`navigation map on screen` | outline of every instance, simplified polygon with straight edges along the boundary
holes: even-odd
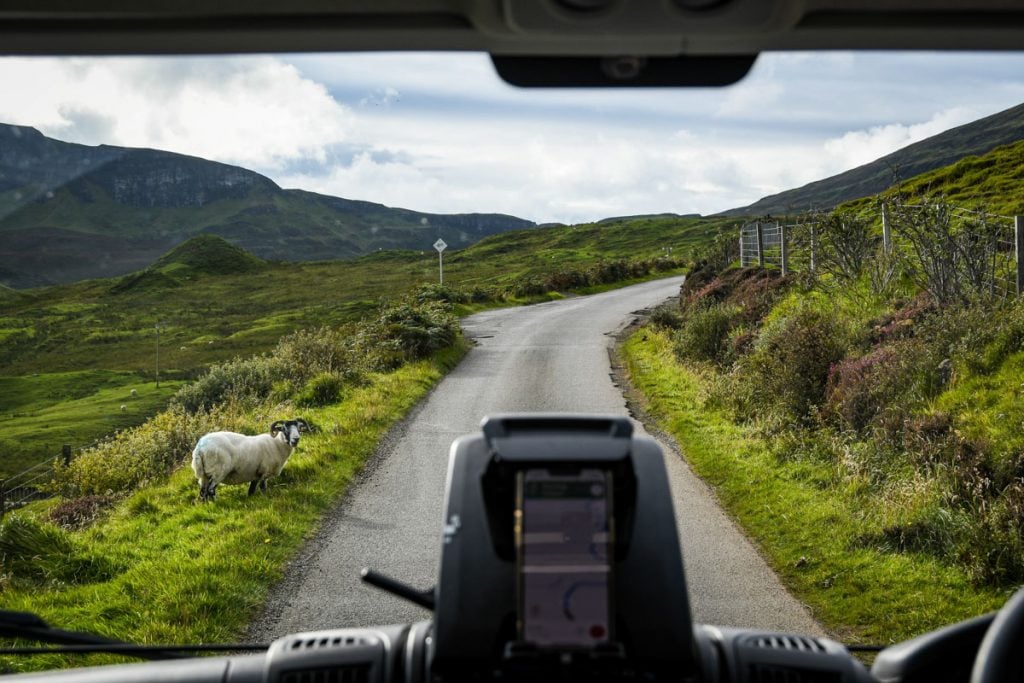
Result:
[[[540,469],[530,469],[523,474],[521,501],[521,610],[522,638],[541,646],[557,645],[592,646],[610,639],[609,589],[610,571],[609,483],[606,472],[596,469],[585,469],[574,475],[555,475]]]

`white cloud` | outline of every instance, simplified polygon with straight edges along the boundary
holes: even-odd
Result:
[[[275,168],[293,159],[323,159],[328,146],[344,141],[353,118],[350,109],[336,101],[322,85],[302,76],[296,68],[274,57],[239,58],[115,59],[0,59],[0,81],[5,91],[19,96],[0,98],[0,121],[33,126],[50,136],[75,142],[160,148],[265,170]]]
[[[937,113],[926,121],[914,124],[893,123],[864,130],[851,131],[839,137],[827,140],[824,145],[825,158],[830,160],[829,166],[838,171],[849,169],[872,161],[895,151],[901,148],[981,117],[980,113],[969,107],[958,106]]]
[[[1024,100],[1024,55],[888,55],[841,53],[763,55],[749,78],[733,88],[658,91],[518,90],[499,82],[485,56],[474,54],[355,54],[342,56],[94,59],[0,59],[0,121],[32,125],[55,137],[80,142],[156,147],[243,165],[271,176],[282,185],[433,212],[505,212],[540,221],[583,221],[614,215],[670,211],[712,213],[851,168],[940,131]]]

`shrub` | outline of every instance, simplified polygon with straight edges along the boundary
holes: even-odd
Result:
[[[721,305],[716,305],[709,308],[690,312],[685,318],[675,340],[674,350],[679,359],[717,362],[725,357],[725,342],[730,330],[731,310]]]
[[[352,325],[339,328],[322,327],[315,329],[306,329],[295,332],[281,339],[272,353],[279,365],[281,379],[299,385],[315,375],[326,373],[340,374],[352,381],[357,379],[358,372],[354,361],[350,341],[353,334]]]
[[[208,410],[221,403],[232,400],[245,404],[252,405],[266,398],[271,394],[275,382],[286,375],[286,366],[276,357],[264,355],[250,358],[231,360],[214,366],[204,375],[194,382],[181,388],[173,399],[175,403],[191,413]]]
[[[557,272],[550,275],[545,279],[544,285],[547,290],[554,291],[562,291],[585,287],[591,283],[587,273],[577,270],[566,270]]]
[[[654,309],[650,316],[650,320],[651,324],[667,329],[679,329],[684,319],[674,306],[667,305],[663,305]]]
[[[781,318],[762,329],[753,351],[742,359],[739,372],[750,386],[751,407],[756,414],[776,416],[786,422],[793,421],[807,423],[812,414],[823,401],[829,369],[844,356],[846,341],[834,316],[808,307],[802,307],[790,316]]]
[[[199,437],[210,431],[225,430],[243,431],[251,424],[227,407],[218,407],[210,411],[191,413],[180,406],[173,406],[143,424],[123,431],[119,434],[85,451],[65,466],[59,463],[55,466],[54,485],[59,492],[67,497],[83,495],[108,495],[132,490],[145,483],[157,480],[186,461]]]
[[[877,347],[866,355],[856,358],[847,358],[833,365],[829,372],[826,386],[825,413],[838,420],[843,427],[858,432],[862,431],[899,395],[899,385],[889,380],[897,370],[899,360],[895,347]]]
[[[77,530],[88,526],[100,518],[107,509],[116,501],[117,497],[109,495],[87,495],[60,502],[50,510],[48,516],[51,521],[58,526],[70,530]]]
[[[361,325],[352,341],[352,349],[370,371],[382,371],[394,369],[406,361],[424,358],[434,352],[453,344],[458,335],[459,328],[457,320],[447,307],[435,303],[421,304],[403,303],[383,309],[376,320]]]
[[[322,373],[309,380],[300,393],[295,398],[296,404],[303,407],[318,407],[339,402],[342,398],[345,385],[344,381],[340,376],[330,373]]]
[[[443,302],[451,304],[462,303],[469,303],[470,297],[465,292],[440,284],[422,285],[415,295],[416,301],[420,303],[433,302]]]
[[[508,291],[511,296],[520,298],[544,295],[548,291],[543,282],[535,278],[523,278],[516,281],[509,287]]]

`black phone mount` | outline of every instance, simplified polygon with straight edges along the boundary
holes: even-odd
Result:
[[[542,662],[549,673],[552,655],[566,666],[562,678],[591,670],[629,672],[649,680],[680,679],[694,670],[695,664],[691,617],[671,496],[661,450],[652,439],[634,436],[632,424],[626,417],[543,415],[496,415],[483,421],[482,433],[461,437],[452,444],[446,488],[443,539],[433,632],[432,672],[446,679],[488,677],[497,670],[529,673],[531,661]],[[616,643],[590,650],[556,653],[535,651],[516,641],[517,585],[513,523],[515,504],[515,478],[517,471],[537,467],[552,469],[594,467],[608,470],[615,479],[613,507],[617,536],[614,554],[613,591]]]

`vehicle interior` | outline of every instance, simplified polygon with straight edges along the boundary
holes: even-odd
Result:
[[[971,681],[977,683],[1024,680],[1024,591],[1018,592],[1001,610],[882,649],[869,669],[850,648],[829,638],[700,624],[693,621],[661,448],[621,416],[537,414],[489,415],[479,432],[456,438],[449,455],[436,586],[425,592],[370,571],[365,582],[432,610],[431,620],[408,624],[338,624],[338,629],[289,635],[274,642],[266,652],[205,655],[151,647],[162,661],[24,674],[25,681],[255,681],[368,683],[551,680],[727,681],[823,683],[845,681]],[[497,73],[510,84],[527,88],[624,88],[673,88],[726,86],[742,79],[762,52],[847,50],[1017,51],[1024,35],[1024,5],[1016,0],[253,0],[246,1],[5,0],[0,3],[0,53],[7,55],[185,55],[294,52],[465,51],[489,53]],[[59,633],[27,616],[6,634],[35,634],[55,642],[124,652],[132,646]],[[587,637],[566,630],[570,592],[582,586],[581,608],[593,624]],[[556,526],[566,510],[581,520],[590,540],[580,545],[576,530]],[[561,537],[556,552],[536,539]]]

